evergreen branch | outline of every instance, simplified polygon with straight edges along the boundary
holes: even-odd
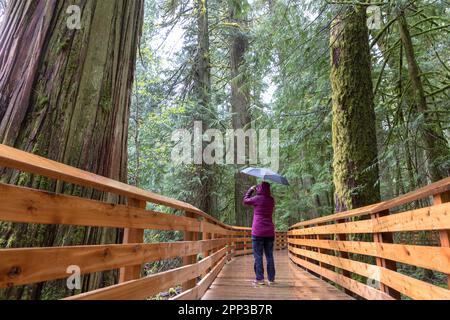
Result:
[[[434,28],[426,30],[425,31],[410,35],[412,36],[410,37],[416,37],[427,33],[449,28],[448,32],[449,31],[450,33],[450,24],[446,24],[448,25],[441,26]]]
[[[436,95],[440,93],[446,91],[444,90],[450,89],[450,84],[447,85],[441,88],[426,95],[426,97],[431,97]]]

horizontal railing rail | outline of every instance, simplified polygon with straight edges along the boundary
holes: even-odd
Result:
[[[124,228],[123,244],[86,245],[39,248],[16,248],[0,249],[0,288],[5,288],[67,278],[67,267],[78,266],[81,274],[120,269],[120,279],[118,284],[69,297],[68,300],[99,299],[147,299],[163,291],[182,284],[183,292],[174,299],[200,299],[222,268],[233,256],[251,253],[251,238],[250,229],[227,225],[190,204],[166,197],[28,153],[0,144],[0,166],[106,192],[125,197],[126,204],[111,203],[5,184],[0,184],[0,221],[4,222],[120,228]],[[165,243],[144,243],[144,233],[145,229],[183,231],[184,241]],[[141,277],[142,264],[146,263],[176,258],[183,257],[184,266],[148,276]],[[171,214],[147,209],[147,202],[180,211],[183,215]],[[287,233],[278,232],[276,238],[277,248],[287,247]]]
[[[450,299],[449,283],[450,267],[450,177],[394,199],[349,211],[300,222],[289,228],[288,235],[288,243],[290,258],[297,265],[343,288],[348,292],[367,299],[398,299],[402,298],[421,299]],[[439,285],[418,279],[401,271],[400,265],[423,269],[441,273],[446,279],[445,283]],[[405,234],[416,234],[418,231],[431,238],[431,233],[438,233],[439,245],[405,243],[395,239],[405,239]],[[433,204],[425,208],[403,211],[398,207],[432,196]]]

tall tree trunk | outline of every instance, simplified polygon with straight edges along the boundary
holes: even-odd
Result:
[[[48,0],[25,0],[21,1],[10,1],[0,35],[0,142],[85,170],[121,181],[127,182],[127,138],[131,87],[133,81],[137,47],[141,30],[143,7],[143,1],[109,0],[64,1]],[[6,238],[6,247],[51,246],[81,244],[115,243],[120,240],[120,233],[117,229],[65,227],[17,224],[1,224],[0,235]],[[121,200],[101,192],[10,170],[3,170],[0,181],[57,192],[116,202]],[[7,290],[8,298],[53,298],[68,294],[61,281],[58,286],[38,284],[31,287]],[[85,275],[83,288],[87,290],[115,283],[115,272]],[[81,29],[69,29],[67,22],[71,15],[66,13],[69,6],[77,4],[81,10]]]
[[[230,53],[231,83],[231,102],[232,120],[233,130],[240,130],[238,129],[246,130],[251,129],[250,100],[250,95],[247,80],[247,67],[245,59],[245,55],[248,49],[249,43],[245,30],[246,25],[246,15],[242,9],[243,4],[236,5],[234,3],[230,5],[230,22],[235,26],[232,35]],[[243,205],[243,195],[250,187],[256,183],[256,179],[239,172],[243,167],[237,164],[235,176],[235,190],[234,194],[235,204],[235,216],[236,224],[240,226],[251,226],[252,220],[252,208]],[[249,165],[248,153],[249,149],[246,145],[246,154],[245,165]],[[236,158],[238,148],[237,144],[234,144],[234,154]]]
[[[209,129],[215,114],[210,102],[211,90],[211,74],[210,51],[209,23],[208,18],[208,0],[195,0],[195,11],[197,15],[197,50],[195,63],[194,82],[194,97],[198,105],[195,116],[197,120],[201,120],[203,125],[203,132]],[[215,165],[208,165],[204,163],[196,166],[196,174],[200,181],[200,186],[196,187],[194,199],[195,204],[202,210],[207,213],[212,215],[216,214],[217,206],[217,198],[214,193],[215,183],[214,175]],[[207,145],[203,142],[203,148]]]
[[[366,25],[366,14],[364,8],[359,6],[349,6],[332,22],[331,37],[331,75],[333,110],[333,131],[335,202],[336,212],[344,211],[380,201],[380,192],[378,182],[377,145],[372,81],[371,74],[371,64],[368,39],[368,29]]]
[[[423,124],[422,128],[425,151],[425,156],[427,164],[428,174],[431,181],[437,181],[450,175],[450,166],[442,165],[450,152],[448,144],[444,135],[440,127],[436,124],[437,120],[434,115],[429,113],[430,110],[428,106],[426,96],[423,85],[418,64],[415,55],[414,49],[405,15],[401,14],[398,19],[398,25],[408,65],[408,71],[411,82],[411,86],[414,92],[414,101],[417,112],[423,115]]]

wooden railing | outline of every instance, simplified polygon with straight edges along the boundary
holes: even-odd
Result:
[[[120,269],[120,279],[119,284],[69,297],[68,300],[100,299],[146,299],[172,287],[183,284],[183,292],[175,299],[198,299],[203,295],[226,262],[236,255],[251,253],[251,240],[248,228],[240,228],[227,225],[189,204],[156,194],[9,147],[0,144],[0,166],[38,175],[126,197],[126,205],[114,204],[4,184],[0,184],[0,221],[8,222],[120,228],[124,228],[123,244],[90,245],[65,247],[0,249],[0,288],[10,287],[59,279],[68,278],[67,268],[73,265],[79,267],[81,274]],[[141,268],[144,263],[169,259],[183,257],[185,266],[141,278]],[[163,230],[175,230],[184,232],[184,241],[167,243],[144,243],[144,229]],[[147,203],[157,204],[180,211],[183,215],[169,214],[147,209]],[[286,233],[277,233],[277,244],[280,249],[286,244]],[[200,254],[203,258],[197,261]]]
[[[234,255],[237,256],[251,254],[253,253],[252,247],[252,243],[251,228],[241,227],[234,227],[234,230],[238,230],[234,237]],[[274,248],[276,250],[282,250],[287,248],[287,232],[278,232],[277,230],[275,239]]]
[[[289,253],[292,261],[299,266],[343,288],[348,292],[367,299],[398,299],[402,298],[421,299],[450,299],[449,283],[450,265],[450,178],[448,178],[397,198],[372,205],[299,223],[291,227],[288,233]],[[447,278],[447,282],[442,287],[413,277],[401,272],[399,265],[407,265],[437,272]],[[440,240],[439,246],[402,243],[395,239],[405,239],[400,234],[417,232],[437,233]],[[419,209],[394,213],[394,209],[400,212],[399,207],[427,197],[433,200],[432,206]]]

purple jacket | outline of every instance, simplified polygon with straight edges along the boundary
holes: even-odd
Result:
[[[252,196],[253,190],[249,189],[245,195],[243,201],[245,205],[250,205],[254,207],[253,221],[252,226],[252,235],[260,237],[275,237],[275,228],[272,219],[273,214],[275,205],[275,202],[270,192],[270,185],[267,183],[262,183],[256,187],[256,196]]]

